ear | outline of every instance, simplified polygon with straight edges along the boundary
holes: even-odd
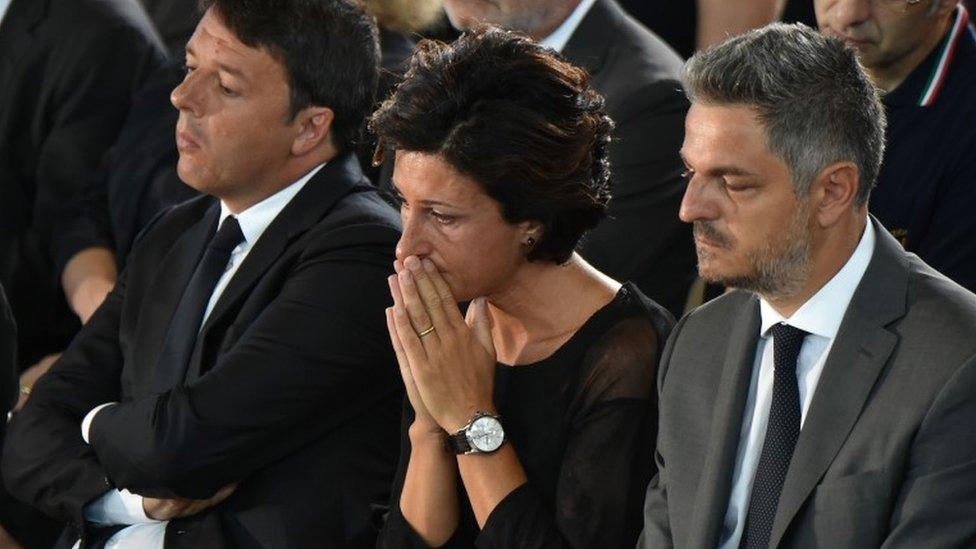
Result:
[[[811,205],[814,209],[813,214],[819,225],[824,228],[832,226],[841,220],[844,216],[853,212],[860,183],[860,175],[857,166],[851,162],[840,162],[831,165],[824,169],[813,183],[810,196],[811,200]]]
[[[521,235],[520,240],[523,245],[528,244],[531,249],[541,238],[544,232],[544,228],[541,222],[535,221],[522,221],[519,225]],[[531,238],[531,244],[529,243]]]
[[[326,143],[330,142],[331,131],[335,116],[333,111],[327,107],[311,106],[305,108],[297,114],[293,123],[298,131],[291,148],[292,155],[302,156]]]

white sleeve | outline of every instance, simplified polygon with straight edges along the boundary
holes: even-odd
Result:
[[[85,442],[89,444],[89,433],[91,424],[96,414],[101,410],[106,407],[116,404],[116,402],[109,402],[97,406],[89,412],[86,415],[83,419],[81,426],[82,437]]]

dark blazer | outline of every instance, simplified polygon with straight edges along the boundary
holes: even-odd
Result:
[[[874,219],[877,238],[874,255],[850,303],[829,354],[797,443],[783,487],[769,547],[797,548],[934,547],[970,547],[976,536],[976,327],[976,297],[906,252]],[[658,475],[650,483],[645,504],[645,529],[638,547],[715,548],[727,508],[760,325],[758,297],[740,290],[718,298],[686,316],[672,333],[659,370],[660,419],[657,452]]]
[[[279,214],[247,255],[202,328],[183,383],[160,392],[153,385],[156,370],[178,367],[159,357],[169,320],[208,240],[215,230],[220,207],[212,197],[198,197],[167,212],[149,226],[134,250],[118,284],[51,371],[38,382],[25,409],[10,423],[3,474],[12,494],[70,522],[66,545],[84,528],[83,506],[116,486],[147,496],[206,498],[228,483],[241,482],[237,490],[226,502],[193,517],[169,522],[166,547],[327,547],[370,546],[374,541],[370,518],[371,504],[385,502],[397,457],[402,387],[382,313],[390,301],[387,284],[399,231],[398,215],[378,197],[351,154],[331,160]],[[89,446],[80,439],[79,422],[94,406],[115,400],[122,404],[102,410],[91,426]]]
[[[584,238],[581,251],[583,256],[601,270],[617,279],[633,281],[646,295],[667,308],[677,317],[682,314],[687,294],[695,275],[695,255],[690,225],[679,221],[678,211],[684,190],[683,165],[678,154],[684,135],[684,120],[688,105],[679,80],[682,62],[676,53],[657,37],[626,14],[614,0],[597,0],[575,31],[562,52],[567,60],[588,70],[592,86],[606,98],[606,110],[617,125],[610,151],[613,191],[608,217]]]
[[[123,121],[133,95],[152,68],[161,61],[162,48],[137,0],[13,0],[0,28],[0,281],[7,287],[20,329],[20,363],[32,363],[45,354],[61,351],[78,328],[78,321],[66,306],[50,255],[50,243],[59,237],[52,228],[60,207],[69,201],[88,175],[95,171]]]

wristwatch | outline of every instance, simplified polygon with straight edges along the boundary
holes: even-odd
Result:
[[[499,417],[486,412],[478,411],[470,422],[455,433],[447,436],[447,446],[449,450],[456,454],[490,453],[496,451],[504,443],[505,434]]]

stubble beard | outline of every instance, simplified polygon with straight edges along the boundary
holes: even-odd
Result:
[[[750,271],[743,273],[714,273],[702,268],[701,264],[707,264],[711,254],[697,247],[700,275],[706,282],[754,292],[770,300],[788,299],[800,292],[809,277],[810,267],[811,237],[806,226],[807,218],[807,209],[802,203],[791,219],[783,239],[769,239],[759,248],[746,254]],[[722,242],[730,249],[731,244],[726,237],[717,238],[713,229],[706,225],[696,225],[695,230]]]

